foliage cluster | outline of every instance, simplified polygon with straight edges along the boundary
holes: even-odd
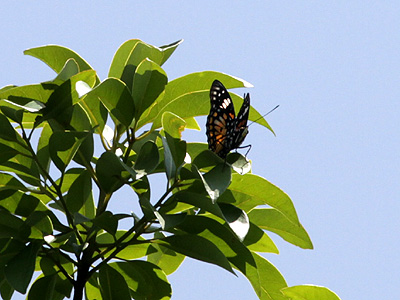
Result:
[[[194,117],[207,114],[209,110],[209,87],[214,79],[220,79],[227,88],[245,87],[247,82],[225,74],[209,71],[190,74],[170,81],[161,67],[181,42],[157,48],[138,40],[128,40],[118,49],[112,61],[107,80],[101,81],[90,65],[76,53],[66,48],[52,45],[29,49],[24,52],[43,61],[58,74],[53,80],[25,86],[6,86],[0,90],[0,233],[0,291],[2,299],[10,299],[15,291],[26,294],[28,299],[63,299],[74,294],[74,299],[170,299],[171,289],[167,276],[177,269],[186,256],[216,265],[232,273],[237,269],[250,281],[259,299],[339,299],[326,288],[311,286],[288,287],[283,277],[273,265],[258,253],[278,253],[278,249],[265,231],[273,232],[288,242],[305,249],[313,248],[310,239],[300,223],[291,199],[285,193],[265,179],[250,172],[250,163],[238,153],[230,154],[225,162],[208,150],[206,144],[186,142],[180,138],[183,129],[200,129]],[[149,177],[156,173],[166,175],[165,191],[159,199],[152,197]],[[111,200],[125,203],[128,211],[114,212],[107,209]],[[130,212],[131,201],[139,201],[141,212]],[[249,120],[255,120],[261,116],[252,107]],[[126,186],[133,194],[128,198],[119,190]],[[256,122],[272,131],[267,122],[262,118]],[[233,101],[238,105],[242,98],[232,93]],[[122,220],[131,224],[125,230],[121,225]],[[33,281],[35,270],[40,275]]]

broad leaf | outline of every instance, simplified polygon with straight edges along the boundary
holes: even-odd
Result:
[[[170,236],[160,240],[156,240],[155,243],[158,243],[174,251],[193,258],[199,260],[217,265],[223,268],[232,273],[234,273],[227,259],[221,251],[212,243],[206,239],[197,235],[188,234],[186,235],[176,235]]]
[[[123,276],[116,270],[108,265],[104,265],[99,272],[99,280],[101,293],[103,300],[131,300],[129,289],[127,284]]]
[[[308,285],[300,285],[298,286],[289,287],[282,289],[282,293],[286,296],[293,300],[305,300],[303,299],[310,300],[341,300],[334,292],[325,287]]]
[[[250,250],[254,252],[263,252],[279,254],[279,250],[278,249],[270,237],[261,229],[257,226],[252,223],[250,223],[250,228],[243,242],[244,245]]]
[[[248,214],[251,221],[252,222],[261,228],[275,233],[282,237],[285,240],[295,245],[305,249],[313,249],[312,243],[307,233],[301,224],[297,223],[294,223],[286,217],[282,213],[275,209],[253,209]]]
[[[98,160],[96,166],[96,171],[98,178],[100,184],[103,190],[107,193],[111,193],[119,189],[126,181],[129,177],[129,175],[125,177],[122,176],[122,172],[127,171],[123,165],[121,160],[112,152],[107,151],[102,154]]]
[[[205,188],[210,197],[214,202],[223,194],[230,184],[231,180],[231,170],[229,166],[224,163],[219,163],[221,164],[216,165],[212,170],[203,175],[199,171],[198,173],[200,177],[203,182]]]
[[[248,213],[253,208],[259,205],[268,205],[278,210],[292,222],[296,224],[300,224],[293,204],[290,198],[280,189],[263,178],[253,174],[244,174],[246,175],[233,174],[231,184],[228,189],[219,199],[219,201],[234,204]]]
[[[66,203],[68,210],[72,213],[78,212],[89,198],[91,198],[92,194],[92,190],[91,177],[89,171],[85,170],[79,176],[72,184],[69,189],[66,198]]]
[[[148,300],[169,299],[171,296],[171,288],[166,276],[160,268],[152,263],[144,261],[136,260],[135,261],[110,263],[110,266],[119,272],[124,278],[129,288],[131,289],[133,298],[139,300]]]
[[[145,175],[151,172],[156,168],[159,163],[159,155],[158,148],[154,142],[150,141],[147,141],[140,149],[140,151],[138,156],[135,162],[134,168],[137,173],[138,173],[137,178],[140,178]]]
[[[135,115],[135,109],[134,102],[130,93],[126,86],[123,82],[118,79],[114,78],[108,78],[102,82],[87,94],[85,100],[87,102],[95,102],[95,100],[88,100],[87,98],[98,98],[107,109],[113,118],[115,122],[120,123],[127,127],[131,125]],[[101,115],[100,111],[96,113]]]
[[[36,258],[38,252],[41,246],[42,242],[40,241],[33,241],[26,246],[11,260],[7,264],[5,268],[5,275],[8,281],[14,289],[21,293],[26,293],[27,288],[31,280],[34,271]],[[20,271],[23,270],[23,272]]]
[[[157,64],[150,60],[146,58],[139,64],[136,70],[133,78],[132,95],[135,102],[136,114],[137,120],[147,108],[151,106],[158,97],[162,97],[162,92],[163,92],[168,81],[167,76],[163,69]]]
[[[48,45],[44,46],[28,49],[24,51],[24,55],[30,55],[37,58],[41,60],[45,63],[57,73],[60,73],[65,64],[68,60],[72,58],[79,65],[80,71],[88,70],[93,69],[86,61],[75,52],[67,48],[61,46],[55,45]],[[96,82],[99,82],[98,77]]]
[[[65,169],[74,157],[80,146],[88,134],[83,132],[69,132],[57,131],[52,134],[49,141],[49,153],[52,160],[58,169],[63,173]]]

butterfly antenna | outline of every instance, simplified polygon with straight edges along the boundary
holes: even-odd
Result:
[[[280,106],[278,105],[271,110],[265,114],[253,121],[247,126],[249,126],[254,123],[263,118],[275,110]]]

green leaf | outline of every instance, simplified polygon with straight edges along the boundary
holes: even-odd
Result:
[[[37,198],[32,195],[26,194],[22,192],[16,191],[12,191],[13,193],[9,195],[4,199],[0,199],[0,205],[6,209],[13,214],[18,215],[24,217],[28,217],[32,212],[37,211],[47,212],[48,210],[44,203]]]
[[[56,119],[64,128],[68,128],[70,124],[71,116],[72,112],[71,107],[79,102],[80,100],[78,93],[76,90],[76,83],[80,81],[84,81],[90,86],[94,86],[96,80],[96,76],[95,71],[91,70],[87,70],[89,71],[84,71],[73,76],[68,80],[63,83],[52,93],[47,102],[45,107],[40,111],[44,114],[42,117],[37,119],[36,122],[37,125],[46,120]]]
[[[229,226],[234,232],[241,241],[243,241],[247,234],[249,230],[250,226],[249,219],[246,213],[242,210],[232,205],[227,204],[223,203],[220,203],[219,206],[224,216],[224,218],[227,222]]]
[[[92,220],[93,224],[105,230],[109,233],[113,235],[115,235],[118,227],[118,223],[119,217],[120,216],[112,214],[110,211],[104,211],[104,212]]]
[[[7,161],[18,154],[18,151],[11,147],[5,145],[1,143],[0,144],[0,164]]]
[[[259,205],[268,205],[279,211],[291,221],[296,224],[300,224],[293,204],[290,198],[280,189],[263,178],[253,174],[244,174],[246,175],[233,174],[231,184],[228,189],[219,199],[220,202],[231,203],[247,212]]]
[[[16,175],[27,183],[34,186],[40,186],[40,177],[38,168],[36,163],[31,158],[21,154],[22,155],[17,155],[9,159],[8,161],[1,163],[2,167],[1,168],[3,171],[12,172],[16,174]]]
[[[45,63],[57,73],[60,73],[65,64],[68,60],[72,58],[78,64],[80,71],[88,70],[93,69],[86,61],[75,52],[67,48],[61,46],[55,45],[48,45],[44,46],[28,49],[24,51],[24,55],[29,55],[37,58],[41,60]],[[97,77],[97,82],[100,82]]]
[[[49,140],[53,132],[49,124],[45,123],[41,132],[37,148],[37,157],[40,164],[48,173],[50,166],[50,164],[51,160],[49,150]]]
[[[257,254],[252,252],[253,257],[256,263],[256,268],[248,268],[244,274],[252,285],[256,293],[260,300],[286,300],[288,299],[281,294],[281,290],[287,286],[286,282],[280,272],[268,261],[262,257]]]
[[[206,239],[197,235],[191,234],[185,235],[178,235],[170,236],[160,240],[156,240],[155,243],[158,243],[174,251],[193,258],[199,260],[217,265],[221,267],[234,274],[229,262],[223,253],[212,243]]]
[[[91,198],[92,194],[92,185],[91,178],[90,174],[88,170],[84,170],[79,176],[72,184],[70,188],[66,197],[66,203],[68,210],[72,213],[78,212],[87,201]]]
[[[50,156],[52,160],[58,169],[63,172],[75,155],[83,141],[87,137],[88,133],[82,132],[71,132],[55,131],[51,136],[49,142],[49,150]]]
[[[29,232],[24,232],[23,224],[24,222],[19,218],[18,218],[7,211],[6,211],[0,207],[0,238],[18,238],[18,239],[22,238],[23,239],[29,235]]]
[[[244,245],[250,250],[254,252],[263,252],[279,254],[279,250],[278,249],[272,240],[264,231],[254,224],[250,222],[250,228],[243,242]]]
[[[63,299],[64,297],[56,292],[55,289],[56,279],[56,275],[51,275],[53,276],[46,276],[38,278],[33,284],[29,291],[27,298],[27,300],[37,300],[41,299],[46,300],[53,300]]]
[[[312,243],[307,233],[303,227],[300,223],[294,223],[286,217],[282,213],[275,209],[254,209],[249,212],[248,216],[252,222],[261,228],[275,233],[282,237],[285,240],[291,243],[304,249],[313,249]]]
[[[152,61],[146,58],[137,66],[133,79],[132,96],[135,102],[136,114],[137,120],[147,108],[151,106],[158,97],[162,96],[162,92],[163,92],[168,81],[167,76],[163,69],[159,65]]]
[[[0,105],[0,108],[1,112],[8,118],[12,121],[17,123],[21,125],[22,124],[23,116],[23,112],[25,112],[21,109],[16,109],[12,107],[5,105]],[[0,104],[3,104],[7,103],[8,102],[4,102],[2,103],[0,101]]]
[[[178,116],[170,112],[165,112],[162,116],[162,126],[165,132],[167,132],[170,136],[174,138],[179,139],[182,137],[182,133],[184,130],[186,126],[186,124],[185,120],[184,120]]]
[[[103,298],[100,291],[100,286],[98,278],[98,273],[94,273],[85,284],[85,291],[86,299],[90,299],[103,300]]]
[[[95,97],[99,99],[111,114],[115,122],[120,123],[129,128],[133,121],[135,114],[135,108],[134,101],[126,85],[120,80],[116,78],[108,78],[102,82],[91,91],[87,95],[86,97]]]
[[[123,276],[117,270],[113,268],[108,265],[104,265],[99,271],[99,280],[101,293],[103,300],[130,300],[131,298],[129,288]]]
[[[31,233],[29,237],[29,238],[34,239],[43,239],[44,236],[49,235],[53,233],[53,226],[50,218],[42,211],[33,211],[29,216],[25,222],[25,224],[29,226],[31,229]]]
[[[11,300],[14,290],[9,283],[8,283],[3,274],[0,274],[0,295],[3,300]]]
[[[243,175],[247,173],[251,172],[251,165],[250,161],[248,161],[246,157],[241,154],[237,152],[233,153],[229,153],[227,157],[227,162],[232,166],[233,170],[237,172],[238,174]]]
[[[151,172],[158,166],[159,162],[159,155],[158,148],[154,142],[150,141],[147,141],[140,149],[140,151],[138,156],[135,162],[134,168],[137,173],[138,173],[137,178],[140,178],[145,175]]]
[[[23,184],[14,177],[12,175],[4,173],[0,173],[0,191],[3,190],[9,189],[13,190],[17,190],[26,191],[27,189]]]
[[[163,246],[153,243],[148,249],[148,253],[147,260],[152,263],[156,265],[162,269],[166,275],[169,275],[176,271],[183,261],[185,256]],[[166,237],[162,233],[156,232],[155,234],[155,238],[161,238]]]
[[[166,276],[160,268],[152,263],[149,262],[136,260],[137,261],[111,263],[110,266],[119,272],[124,278],[129,288],[131,289],[133,298],[139,300],[147,300],[170,299],[171,295],[171,288]]]
[[[12,259],[8,263],[5,268],[5,275],[8,281],[15,290],[21,293],[25,294],[28,286],[31,280],[35,267],[35,263],[37,254],[42,244],[42,241],[32,241],[26,246]],[[23,272],[20,271],[23,270]]]
[[[66,61],[62,69],[57,76],[53,81],[53,82],[57,82],[59,81],[64,82],[69,79],[73,76],[79,73],[79,66],[76,61],[72,58]]]
[[[166,173],[168,180],[171,180],[175,178],[176,176],[176,165],[173,157],[168,143],[166,138],[165,137],[161,137],[164,150],[164,161]]]
[[[18,133],[15,130],[9,121],[7,117],[2,114],[0,114],[0,129],[1,127],[0,134],[0,138],[1,138],[8,141],[12,141],[16,142]]]
[[[181,41],[176,42],[159,48],[145,43],[139,40],[135,39],[133,40],[129,40],[120,46],[113,59],[108,76],[119,78],[126,83],[131,90],[132,79],[138,66],[146,57],[160,66],[163,64],[174,51]]]
[[[300,285],[298,286],[288,287],[281,290],[283,294],[293,300],[341,300],[334,292],[325,287],[308,285]]]
[[[231,170],[228,165],[224,163],[219,163],[221,164],[216,165],[212,170],[203,175],[199,171],[198,173],[203,183],[206,190],[213,202],[214,202],[223,194],[230,184],[231,180]]]
[[[112,152],[107,151],[102,154],[98,160],[96,166],[96,171],[99,182],[103,190],[107,193],[111,193],[117,190],[125,183],[126,179],[123,178],[121,174],[125,169],[120,159]]]

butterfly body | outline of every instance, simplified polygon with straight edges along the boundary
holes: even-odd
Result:
[[[250,107],[250,98],[249,94],[245,94],[243,103],[239,112],[236,118],[232,100],[228,92],[221,82],[215,79],[210,90],[210,97],[211,107],[210,112],[207,118],[206,128],[206,132],[209,148],[212,151],[222,158],[225,158],[230,151],[240,147],[248,133],[248,128],[247,124]]]

